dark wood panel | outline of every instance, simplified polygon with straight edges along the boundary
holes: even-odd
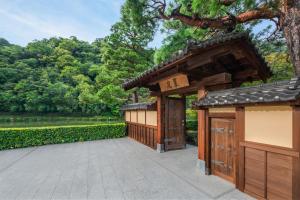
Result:
[[[295,154],[290,152],[285,148],[271,146],[269,145],[257,144],[245,142],[241,147],[244,148],[245,154],[245,184],[244,191],[249,194],[257,198],[272,199],[297,199],[293,190],[293,179],[295,178],[293,175],[294,168],[293,163],[293,159],[298,159]]]
[[[206,122],[206,116],[208,112],[208,110],[198,110],[198,159],[203,160],[205,160],[205,140]]]
[[[294,150],[299,152],[300,150],[300,110],[300,106],[294,106],[293,109],[293,148]],[[299,187],[300,179],[300,159],[298,158],[293,158],[293,199],[300,199],[300,191]]]
[[[295,151],[295,150],[290,148],[282,147],[267,144],[255,143],[257,142],[252,142],[246,141],[248,142],[240,142],[240,146],[242,146],[247,147],[264,151],[276,153],[280,154],[294,157],[299,158],[299,151]]]
[[[165,103],[165,97],[163,96],[158,96],[157,99],[157,134],[156,141],[154,141],[158,144],[164,144],[164,127],[165,121],[164,117]]]
[[[268,199],[292,199],[292,157],[278,154],[274,153],[267,153],[267,195]]]
[[[157,127],[155,126],[153,126],[141,124],[129,122],[125,123],[127,124],[128,135],[129,137],[134,139],[139,142],[144,144],[154,149],[156,149]]]
[[[266,184],[266,152],[260,150],[249,148],[245,148],[245,191],[252,193],[261,197],[264,198],[266,197],[266,190],[265,192]]]
[[[235,174],[236,164],[235,166],[236,161],[235,157],[236,151],[234,119],[216,118],[212,118],[211,121],[211,165],[212,173],[221,177],[234,183],[236,182],[236,172]]]
[[[185,147],[185,98],[174,98],[166,97],[165,112],[165,137],[164,142],[165,146],[165,150],[168,150],[181,149]]]
[[[237,158],[236,171],[236,186],[240,191],[244,191],[245,179],[244,169],[245,167],[245,148],[241,146],[240,147],[240,143],[245,141],[245,111],[244,107],[237,107],[236,110],[236,118],[235,122],[236,136],[237,138],[236,143],[236,147],[238,151],[237,153],[236,160]]]

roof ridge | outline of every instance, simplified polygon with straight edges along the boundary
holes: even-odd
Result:
[[[228,90],[223,90],[208,92],[207,96],[204,98],[195,102],[194,105],[199,106],[205,106],[228,105],[241,104],[258,103],[279,102],[290,101],[294,101],[300,98],[300,77],[295,77],[288,80],[278,81],[272,83],[262,84],[254,86],[243,87],[227,89]]]
[[[210,38],[207,39],[207,38],[203,40],[193,40],[189,42],[188,43],[188,44],[193,45],[198,45],[202,43],[210,43],[212,41],[223,41],[224,39],[224,38],[221,37],[223,36],[227,37],[225,39],[225,41],[229,36],[231,40],[233,36],[234,37],[244,37],[251,38],[250,33],[249,31],[245,31],[239,32],[240,31],[236,31],[234,32],[227,33],[223,33],[215,35],[214,35]]]
[[[277,85],[278,86],[284,84],[284,83],[289,84],[290,82],[290,80],[280,80],[282,81],[277,81],[269,83],[264,83],[262,84],[249,86],[241,87],[232,88],[223,90],[219,90],[210,92],[210,94],[213,94],[222,92],[237,91],[256,88],[261,88],[267,86]],[[299,83],[300,85],[300,81],[299,79]]]

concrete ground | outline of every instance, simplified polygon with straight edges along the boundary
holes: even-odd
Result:
[[[233,185],[217,177],[201,175],[196,167],[197,152],[197,148],[190,146],[184,150],[172,151],[160,154],[153,150],[128,138],[68,144],[51,145],[38,147],[4,151],[0,151],[0,199],[19,199],[23,200],[30,199],[105,199],[203,199],[207,200],[212,199],[253,199],[235,189]]]

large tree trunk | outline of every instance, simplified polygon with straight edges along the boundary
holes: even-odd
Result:
[[[287,44],[289,51],[292,63],[294,66],[296,76],[300,76],[300,1],[298,0],[294,0],[294,1],[290,3],[285,11],[284,16],[283,23],[282,25],[285,37],[287,41]]]

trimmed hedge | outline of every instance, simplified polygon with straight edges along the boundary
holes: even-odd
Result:
[[[91,125],[69,126],[52,127],[32,128],[8,128],[0,129],[0,150],[36,146],[51,144],[69,143],[81,141],[87,141],[105,139],[125,137],[125,123],[118,123],[116,124],[107,124]]]

